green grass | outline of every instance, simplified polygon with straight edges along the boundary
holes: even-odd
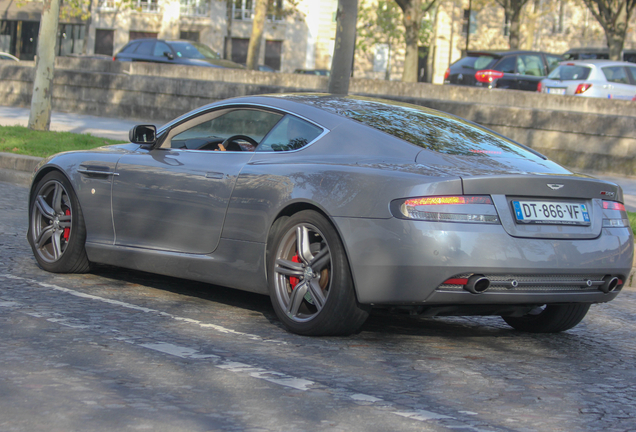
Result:
[[[120,143],[125,142],[116,140],[97,137],[86,134],[77,134],[69,132],[34,131],[22,126],[0,126],[0,152],[4,152],[25,155],[44,157],[64,151],[89,149],[105,145]]]
[[[633,212],[627,211],[627,215],[628,215],[631,227],[634,234],[635,236],[636,234],[636,212]]]

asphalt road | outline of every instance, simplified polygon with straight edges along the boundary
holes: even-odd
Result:
[[[531,335],[512,331],[497,317],[450,318],[424,318],[374,313],[358,334],[349,337],[313,338],[289,334],[277,322],[268,298],[234,290],[110,267],[98,267],[87,275],[60,275],[47,273],[38,268],[26,242],[26,188],[0,182],[0,431],[102,431],[125,430],[185,431],[636,431],[636,318],[636,289],[625,289],[615,302],[593,306],[585,320],[571,331],[553,335]]]

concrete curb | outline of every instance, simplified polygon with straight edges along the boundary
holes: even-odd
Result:
[[[4,153],[0,152],[0,181],[3,181],[29,187],[30,186],[32,174],[38,163],[44,158],[30,156],[20,155],[9,153]],[[632,269],[624,288],[636,289],[636,256],[635,256]]]

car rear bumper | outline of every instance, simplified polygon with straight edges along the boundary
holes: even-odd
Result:
[[[508,235],[501,225],[485,225],[458,223],[435,223],[394,219],[335,218],[335,223],[345,243],[359,301],[364,304],[509,304],[587,302],[604,302],[613,299],[619,290],[605,294],[598,286],[558,287],[553,289],[549,286],[507,288],[495,286],[481,294],[473,294],[457,286],[442,284],[449,279],[476,274],[507,281],[528,279],[549,280],[559,279],[596,280],[609,274],[625,281],[632,267],[634,242],[629,228],[603,229],[600,237],[584,240],[521,238]]]

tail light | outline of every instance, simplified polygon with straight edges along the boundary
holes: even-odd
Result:
[[[542,84],[540,81],[537,86],[537,92],[541,92],[542,90]]]
[[[458,196],[436,196],[418,197],[396,200],[391,203],[391,211],[394,216],[401,219],[406,219],[439,222],[456,222],[475,223],[500,224],[499,218],[493,203],[489,196],[468,196],[460,195]]]
[[[491,70],[481,70],[475,73],[475,77],[477,81],[484,83],[491,83],[495,80],[503,77],[505,73],[499,71]]]
[[[445,70],[444,79],[445,81],[449,79],[450,73],[450,68],[447,68],[446,72]]]
[[[621,202],[602,200],[603,210],[618,211],[622,212],[619,214],[609,212],[604,214],[603,225],[604,228],[622,228],[630,226],[630,222],[627,216],[625,206]],[[620,216],[618,217],[610,217],[612,216]]]
[[[578,85],[575,91],[575,94],[581,94],[588,90],[588,89],[592,87],[592,84],[588,83],[583,83]]]

